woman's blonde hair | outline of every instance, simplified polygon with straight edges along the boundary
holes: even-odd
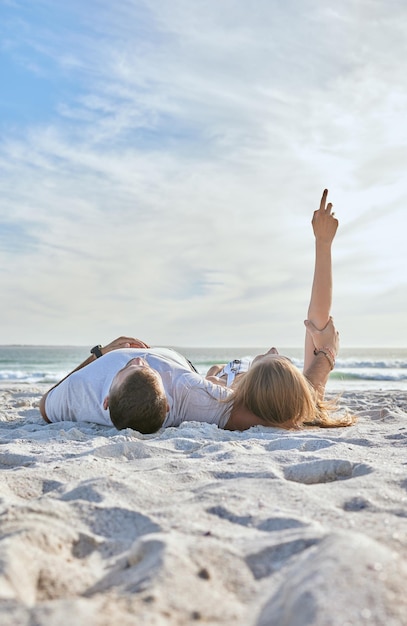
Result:
[[[336,402],[330,402],[320,401],[315,390],[301,372],[293,364],[288,358],[276,355],[271,358],[267,358],[254,364],[238,383],[233,393],[233,405],[238,406],[244,406],[257,416],[265,420],[272,426],[289,429],[300,428],[306,426],[333,427],[348,426],[355,422],[351,415],[333,416],[332,414],[337,408]]]

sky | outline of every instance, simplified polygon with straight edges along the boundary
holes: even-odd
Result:
[[[313,271],[315,245],[310,220],[325,186],[340,224],[333,248],[334,281],[333,316],[344,347],[407,347],[407,4],[402,0],[195,0],[69,0],[0,0],[0,344],[103,345],[121,335],[136,336],[154,345],[197,346],[302,346]]]

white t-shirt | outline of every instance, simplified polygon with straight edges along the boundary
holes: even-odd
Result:
[[[199,374],[193,371],[184,357],[173,350],[166,348],[158,348],[142,349],[126,348],[112,351],[72,374],[48,393],[45,404],[46,415],[51,422],[66,421],[91,422],[112,426],[109,410],[103,408],[103,401],[109,394],[110,387],[114,377],[132,358],[141,357],[147,361],[151,367],[160,374],[170,408],[162,427],[177,426],[184,421],[198,421],[216,424],[223,429],[230,416],[231,404],[219,400],[226,400],[231,394],[230,390],[212,383]]]

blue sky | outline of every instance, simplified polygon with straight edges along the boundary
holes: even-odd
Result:
[[[407,8],[402,0],[287,1],[258,0],[250,4],[241,0],[148,0],[68,2],[4,0],[0,2],[1,57],[0,136],[0,293],[0,343],[86,344],[105,343],[121,334],[136,335],[156,345],[199,346],[301,346],[313,268],[313,240],[310,221],[324,187],[328,187],[340,225],[334,248],[334,315],[344,346],[407,346],[406,232],[407,98]]]

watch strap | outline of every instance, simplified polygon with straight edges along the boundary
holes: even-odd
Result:
[[[102,351],[101,352],[102,346],[100,345],[95,345],[90,351],[92,355],[93,353],[96,358],[101,358],[99,357],[103,356]]]

